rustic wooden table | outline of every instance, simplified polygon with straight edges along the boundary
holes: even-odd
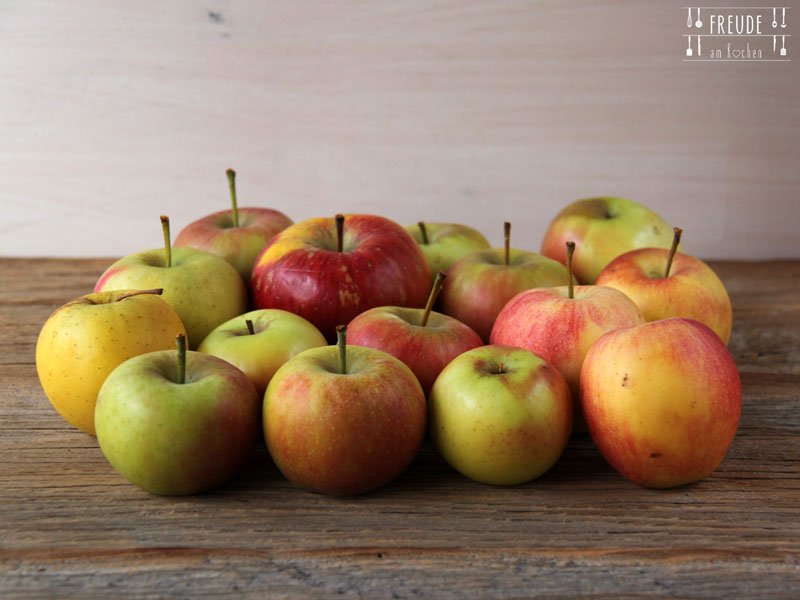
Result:
[[[797,597],[800,592],[800,308],[800,261],[759,263],[711,263],[728,287],[734,306],[734,330],[730,345],[742,375],[744,401],[739,432],[724,462],[712,476],[696,484],[665,491],[644,490],[625,481],[604,462],[587,436],[576,436],[554,469],[534,483],[502,489],[473,483],[452,471],[427,444],[407,473],[383,490],[357,498],[331,498],[298,490],[281,477],[261,445],[242,474],[217,491],[187,498],[155,497],[125,482],[106,462],[94,439],[63,423],[41,391],[34,366],[34,348],[39,328],[55,307],[89,291],[110,260],[0,259],[0,374],[3,384],[0,426],[0,597],[217,597],[236,592],[262,597],[348,596],[457,598],[612,596],[639,597]]]

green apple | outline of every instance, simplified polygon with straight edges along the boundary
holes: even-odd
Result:
[[[434,384],[429,401],[429,429],[435,445],[446,461],[463,475],[482,483],[508,485],[523,483],[534,479],[549,470],[561,455],[569,439],[572,426],[572,403],[567,383],[557,369],[528,350],[506,346],[491,345],[473,349],[455,358],[441,373]]]
[[[726,290],[720,279],[708,265],[699,259],[689,255],[676,252],[682,230],[675,227],[675,238],[670,251],[658,248],[645,248],[631,251],[617,257],[602,271],[597,280],[597,285],[609,286],[621,291],[635,303],[647,321],[653,321],[676,317],[692,318],[706,324],[727,344],[732,330],[732,306]]]
[[[107,376],[120,364],[133,356],[173,347],[176,334],[185,334],[185,328],[175,311],[159,296],[161,289],[147,290],[121,290],[89,294],[71,301],[57,309],[48,319],[40,332],[36,347],[36,367],[44,393],[62,417],[75,427],[89,434],[95,435],[94,414],[98,393]]]
[[[220,325],[211,332],[198,347],[198,351],[224,359],[237,367],[246,374],[262,397],[270,380],[274,374],[284,363],[297,354],[308,349],[327,345],[325,338],[313,324],[298,315],[278,309],[261,309],[238,316]]]
[[[110,374],[100,390],[95,415],[98,442],[103,453],[114,468],[126,479],[151,493],[167,495],[186,495],[208,490],[225,482],[237,472],[252,453],[258,435],[261,401],[253,385],[241,371],[226,361],[206,354],[185,351],[185,341],[177,351],[159,351],[137,356],[121,364]]]
[[[575,241],[574,274],[580,283],[592,285],[606,265],[619,255],[634,249],[646,247],[669,248],[672,238],[672,228],[653,211],[631,200],[612,197],[599,197],[575,201],[563,209],[553,220],[546,231],[541,247],[541,253],[563,264],[566,260],[565,245],[567,241]]]
[[[247,310],[248,297],[246,286],[236,270],[225,260],[206,251],[187,247],[171,248],[169,240],[169,222],[166,216],[161,218],[164,230],[165,247],[132,254],[115,262],[101,276],[94,288],[95,292],[136,288],[163,288],[163,298],[176,312],[185,326],[190,348],[196,348],[205,337],[217,326]]]
[[[263,409],[264,433],[270,455],[283,474],[296,485],[314,491],[338,495],[363,493],[377,488],[394,479],[408,467],[418,452],[426,430],[426,401],[419,383],[410,369],[395,357],[376,349],[345,345],[344,326],[338,326],[339,345],[306,350],[285,363],[272,378],[265,395]]]
[[[434,277],[438,271],[445,271],[453,264],[465,256],[475,251],[489,249],[490,245],[484,236],[477,230],[466,225],[446,223],[431,223],[419,222],[418,224],[405,226],[406,231],[410,234],[419,245]]]

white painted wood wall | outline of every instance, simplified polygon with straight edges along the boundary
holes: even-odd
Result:
[[[170,214],[175,232],[192,219],[229,206],[225,168],[237,169],[241,204],[277,207],[297,220],[340,212],[373,212],[407,223],[419,220],[464,222],[479,228],[500,245],[502,220],[512,220],[515,247],[537,250],[548,221],[570,200],[593,195],[620,195],[643,202],[683,229],[686,250],[705,258],[800,257],[800,80],[797,60],[789,63],[684,63],[686,3],[671,1],[334,1],[151,0],[125,1],[0,0],[0,255],[117,256],[162,244],[158,215]],[[790,56],[800,35],[800,16],[790,2]]]

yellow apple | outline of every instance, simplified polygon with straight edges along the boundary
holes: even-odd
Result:
[[[82,431],[95,435],[95,407],[99,390],[110,372],[127,359],[145,353],[174,347],[176,335],[186,333],[184,326],[175,311],[151,289],[142,293],[129,289],[88,294],[69,302],[58,309],[48,318],[41,331],[36,345],[36,367],[43,390],[50,401],[63,418]]]

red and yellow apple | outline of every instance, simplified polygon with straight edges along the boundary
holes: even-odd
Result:
[[[705,325],[692,319],[672,318],[609,332],[599,339],[586,356],[581,377],[581,391],[584,414],[593,440],[606,460],[627,479],[644,487],[661,488],[678,486],[703,479],[713,472],[721,462],[733,440],[740,416],[742,397],[741,383],[733,358],[717,334]]]
[[[606,265],[619,255],[631,250],[644,247],[656,247],[669,248],[672,237],[672,229],[664,220],[651,210],[631,200],[611,197],[599,197],[576,201],[564,208],[553,220],[546,231],[541,247],[541,253],[563,264],[566,258],[565,243],[573,240],[576,244],[574,263],[574,275],[581,284],[592,284]]]

